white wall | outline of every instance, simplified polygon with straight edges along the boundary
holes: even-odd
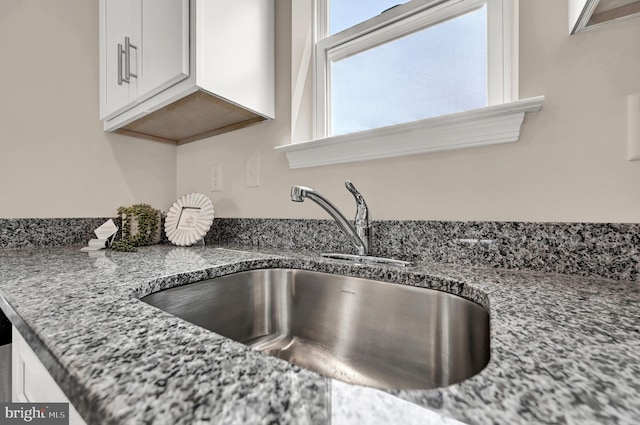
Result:
[[[0,1],[0,218],[69,217],[97,217],[114,216],[118,206],[142,202],[167,210],[176,198],[176,146],[103,133],[98,113],[98,1],[76,0],[44,0],[10,1]]]
[[[516,143],[383,160],[297,170],[290,170],[284,155],[274,153],[272,148],[290,141],[291,46],[290,33],[291,0],[276,0],[277,121],[178,147],[177,157],[178,194],[196,191],[209,195],[216,206],[217,216],[236,217],[327,218],[323,210],[309,202],[295,204],[288,200],[291,184],[303,184],[323,192],[350,216],[354,208],[351,196],[344,188],[342,180],[350,178],[365,196],[376,219],[477,220],[624,222],[640,222],[640,161],[626,161],[626,95],[640,92],[640,18],[635,18],[569,37],[568,33],[567,2],[559,0],[520,0],[520,98],[546,95],[542,110],[526,119],[520,141]],[[261,187],[245,188],[245,159],[257,153],[261,159]],[[218,162],[223,166],[223,192],[209,192],[210,167]],[[299,54],[300,39],[293,42],[295,54]]]
[[[273,147],[291,141],[291,0],[276,0],[277,18],[277,120],[178,147],[132,138],[104,133],[98,117],[98,1],[70,0],[0,1],[0,217],[77,217],[114,215],[116,207],[144,201],[166,211],[178,195],[194,191],[205,193],[215,202],[217,217],[327,217],[321,209],[311,203],[295,204],[288,200],[291,184],[304,184],[322,191],[350,216],[354,204],[342,183],[348,177],[364,193],[376,219],[479,220],[640,222],[640,161],[626,161],[626,95],[640,92],[640,17],[568,37],[566,1],[555,0],[521,0],[520,97],[546,95],[542,111],[526,119],[519,143],[291,171],[283,154],[274,154]],[[245,160],[256,153],[261,156],[260,188],[245,188]],[[223,192],[209,192],[211,166],[220,162],[223,169]],[[300,39],[292,42],[299,56]]]

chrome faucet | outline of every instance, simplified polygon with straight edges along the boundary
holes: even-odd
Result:
[[[357,207],[355,219],[355,228],[333,204],[325,197],[320,193],[310,188],[301,186],[292,186],[291,191],[291,200],[295,202],[303,202],[305,198],[311,199],[331,215],[335,220],[341,229],[356,247],[360,256],[368,256],[370,252],[372,227],[371,220],[368,208],[364,199],[351,182],[348,179],[345,183],[346,188],[351,192],[356,201]]]

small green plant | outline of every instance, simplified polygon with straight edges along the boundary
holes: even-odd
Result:
[[[114,241],[111,246],[111,249],[115,251],[122,252],[136,252],[137,250],[135,247],[126,241],[121,239],[121,240]]]
[[[122,239],[115,241],[112,245],[112,249],[116,251],[127,252],[136,252],[136,247],[152,245],[156,242],[157,232],[159,224],[160,211],[147,204],[137,204],[127,207],[119,207],[117,211],[122,223]]]

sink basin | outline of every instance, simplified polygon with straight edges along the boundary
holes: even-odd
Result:
[[[449,385],[469,378],[484,368],[489,359],[489,315],[485,308],[466,299],[439,291],[372,280],[294,269],[261,269],[237,273],[165,290],[143,297],[142,301],[209,330],[291,363],[346,382],[386,389],[427,389]]]

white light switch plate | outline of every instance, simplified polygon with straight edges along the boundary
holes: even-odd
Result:
[[[627,134],[628,160],[640,160],[640,94],[635,94],[633,95],[629,95],[627,99]]]
[[[211,191],[213,192],[222,191],[222,172],[221,165],[219,164],[215,164],[211,169]]]
[[[257,156],[253,156],[246,161],[246,187],[259,187],[259,156],[255,155]]]

